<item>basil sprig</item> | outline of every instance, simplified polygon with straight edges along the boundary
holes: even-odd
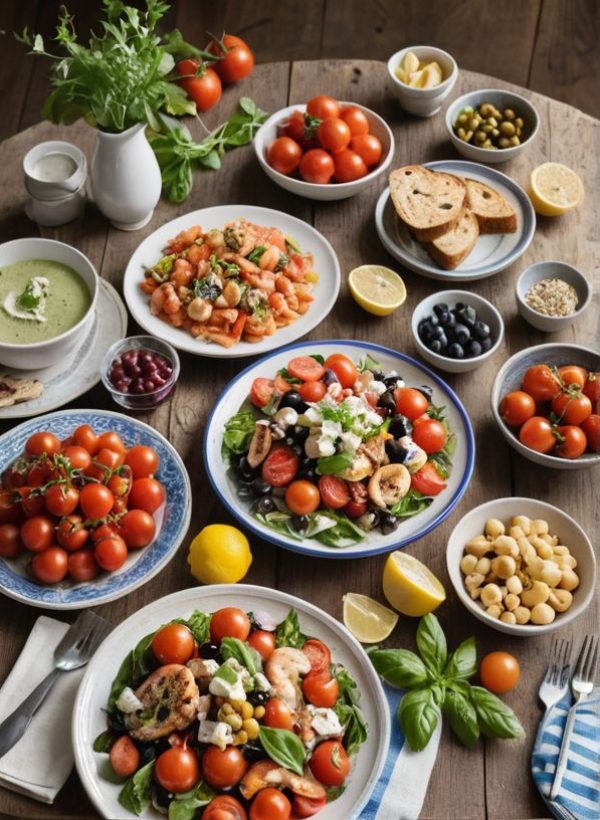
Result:
[[[489,737],[514,738],[524,736],[524,730],[514,712],[497,697],[486,689],[472,685],[467,681],[477,672],[477,656],[475,638],[466,639],[448,658],[446,638],[436,616],[429,614],[420,619],[416,637],[418,654],[404,649],[372,649],[367,652],[377,672],[389,685],[408,690],[401,700],[398,712],[398,720],[411,750],[420,751],[427,745],[441,718],[445,714],[456,737],[466,746],[472,746],[482,733]]]
[[[298,735],[286,729],[278,729],[261,726],[259,733],[259,740],[268,756],[276,763],[302,776],[304,772],[304,764],[306,755],[304,746]]]

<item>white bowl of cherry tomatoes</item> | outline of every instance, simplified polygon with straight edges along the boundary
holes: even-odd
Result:
[[[516,354],[507,361],[497,375],[492,390],[492,411],[504,437],[511,446],[527,459],[543,466],[558,469],[578,469],[600,464],[600,354],[592,349],[570,344],[546,344],[528,348]]]
[[[310,99],[307,104],[292,105],[273,114],[260,128],[254,141],[257,158],[265,173],[282,188],[310,199],[330,201],[351,197],[365,189],[390,166],[394,152],[394,138],[388,125],[378,114],[360,104],[338,101],[324,94]]]

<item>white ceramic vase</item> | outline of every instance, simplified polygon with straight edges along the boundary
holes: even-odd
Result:
[[[147,224],[160,197],[161,191],[161,173],[156,157],[145,135],[145,123],[140,123],[121,133],[116,134],[97,131],[97,141],[91,165],[91,179],[94,198],[99,209],[111,222],[114,227],[123,230],[135,230]]]

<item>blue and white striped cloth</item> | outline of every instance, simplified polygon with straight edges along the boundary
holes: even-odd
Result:
[[[419,753],[411,751],[405,741],[397,719],[397,712],[403,691],[384,685],[391,714],[392,727],[390,745],[382,774],[373,792],[367,805],[354,820],[418,820],[424,800],[438,750],[441,732],[441,721],[425,749]]]
[[[568,763],[556,801],[550,801],[549,795],[554,776],[567,715],[572,700],[570,692],[546,714],[539,728],[532,755],[532,773],[538,789],[552,812],[555,803],[569,810],[576,820],[598,820],[600,816],[600,687],[595,687],[591,695],[577,705],[574,727],[569,746]]]

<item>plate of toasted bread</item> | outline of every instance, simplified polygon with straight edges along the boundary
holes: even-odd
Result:
[[[450,160],[400,167],[389,174],[389,187],[381,194],[376,207],[376,225],[379,237],[389,254],[412,270],[430,278],[451,281],[467,281],[481,279],[504,270],[524,253],[532,240],[535,229],[535,213],[528,196],[516,182],[496,169],[465,161]]]

